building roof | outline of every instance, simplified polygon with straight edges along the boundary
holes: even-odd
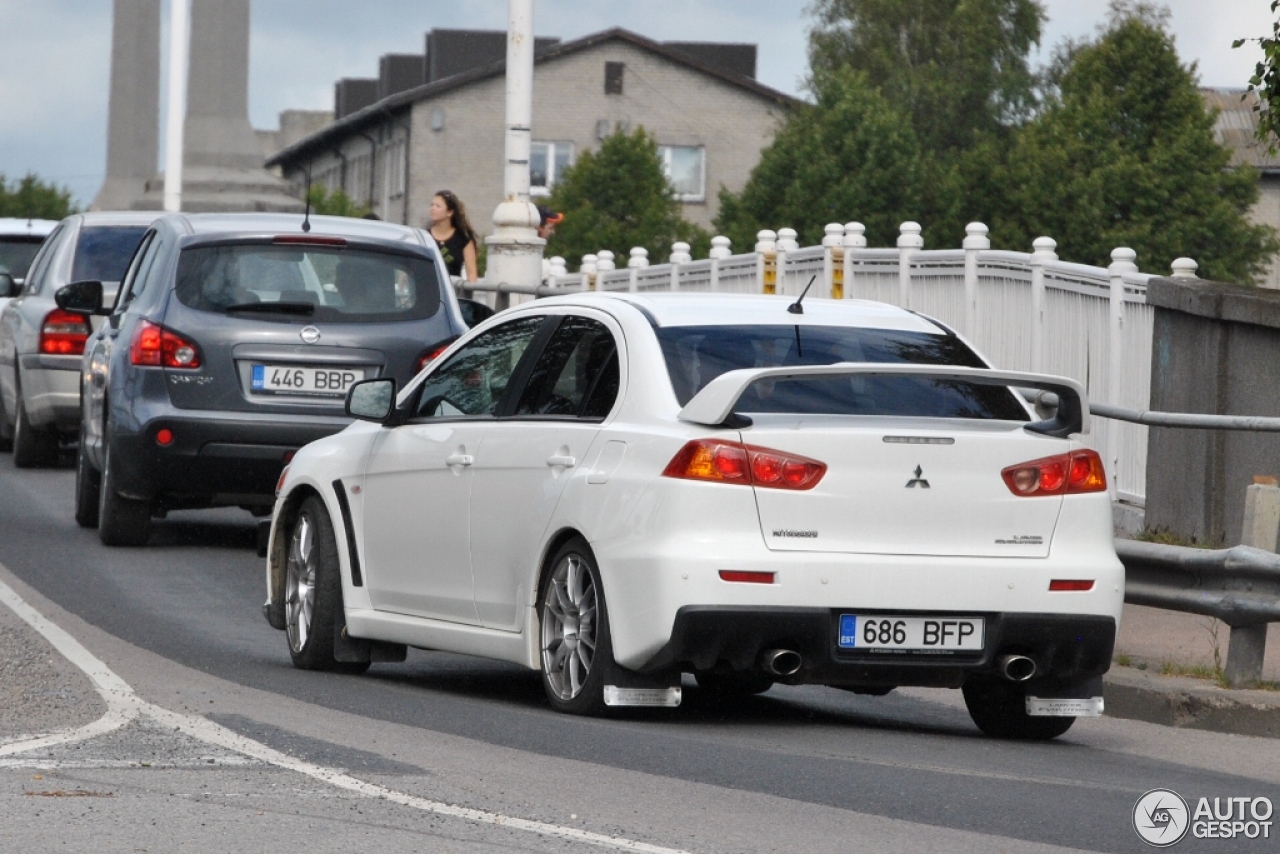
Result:
[[[1258,140],[1256,133],[1258,122],[1257,109],[1259,101],[1256,93],[1240,89],[1201,89],[1207,107],[1218,111],[1214,129],[1215,135],[1219,142],[1232,151],[1232,166],[1250,165],[1269,175],[1280,175],[1280,154],[1273,155],[1268,152],[1266,144]]]
[[[491,64],[399,92],[335,121],[320,131],[285,148],[266,161],[267,166],[283,165],[306,154],[312,149],[329,145],[351,132],[416,102],[434,97],[476,82],[505,74],[505,59]],[[663,44],[622,28],[613,28],[570,41],[560,43],[534,54],[535,66],[590,49],[610,41],[623,41],[720,80],[783,106],[789,106],[799,103],[798,99],[760,83],[754,79],[726,71],[680,50],[678,46]]]

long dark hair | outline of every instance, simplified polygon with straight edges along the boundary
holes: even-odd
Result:
[[[453,228],[462,234],[468,242],[476,242],[476,234],[468,219],[463,202],[450,190],[441,190],[434,194],[442,199],[450,213],[450,220]]]

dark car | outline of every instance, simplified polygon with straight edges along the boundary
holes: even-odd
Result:
[[[122,281],[113,309],[103,310],[97,282],[74,283],[60,291],[59,303],[64,309],[109,315],[84,348],[75,518],[84,527],[96,527],[107,545],[134,545],[146,542],[154,518],[174,509],[237,505],[259,515],[269,514],[280,471],[300,446],[343,429],[345,391],[358,380],[388,375],[403,384],[466,328],[435,242],[421,230],[375,221],[335,217],[311,217],[307,232],[299,215],[210,214],[164,216],[147,232]]]

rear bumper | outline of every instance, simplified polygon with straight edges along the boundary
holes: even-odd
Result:
[[[925,653],[873,653],[838,648],[837,641],[840,615],[850,609],[686,606],[678,610],[669,642],[639,670],[648,672],[674,668],[701,670],[720,668],[742,671],[757,669],[761,652],[777,648],[798,652],[803,661],[800,671],[782,681],[846,686],[889,687],[905,685],[957,687],[970,678],[999,675],[999,659],[1006,654],[1026,655],[1036,662],[1036,679],[1075,683],[1099,676],[1109,669],[1116,633],[1116,621],[1108,616],[1029,613],[964,613],[986,618],[985,646],[981,651],[947,654]],[[933,612],[940,617],[957,613]]]
[[[286,462],[301,446],[339,431],[350,422],[346,418],[295,417],[283,422],[278,416],[247,418],[241,414],[229,415],[209,411],[198,418],[163,416],[148,421],[139,433],[111,435],[111,462],[120,493],[126,497],[152,501],[161,509],[173,509],[241,505],[268,508],[273,504],[276,484]],[[171,431],[173,438],[168,446],[158,444],[157,435],[163,428]]]
[[[78,430],[80,415],[80,356],[51,356],[36,354],[28,354],[21,357],[21,374],[22,392],[27,414],[32,426],[41,429],[54,429],[66,434],[73,434]]]

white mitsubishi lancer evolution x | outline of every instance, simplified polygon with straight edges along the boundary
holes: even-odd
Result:
[[[1098,715],[1123,601],[1123,568],[1113,548],[1110,500],[1102,461],[1086,444],[1089,414],[1081,386],[1067,378],[992,370],[960,337],[939,322],[885,304],[773,296],[581,293],[523,304],[476,326],[399,391],[391,378],[365,380],[348,393],[351,427],[302,448],[281,476],[268,549],[266,618],[285,633],[298,668],[361,672],[373,661],[402,661],[408,646],[502,659],[540,671],[550,705],[563,712],[594,715],[616,706],[678,705],[683,674],[692,674],[700,690],[731,696],[765,691],[776,683],[826,685],[877,696],[902,685],[960,688],[977,727],[995,737],[1045,739],[1063,734],[1077,717]]]

